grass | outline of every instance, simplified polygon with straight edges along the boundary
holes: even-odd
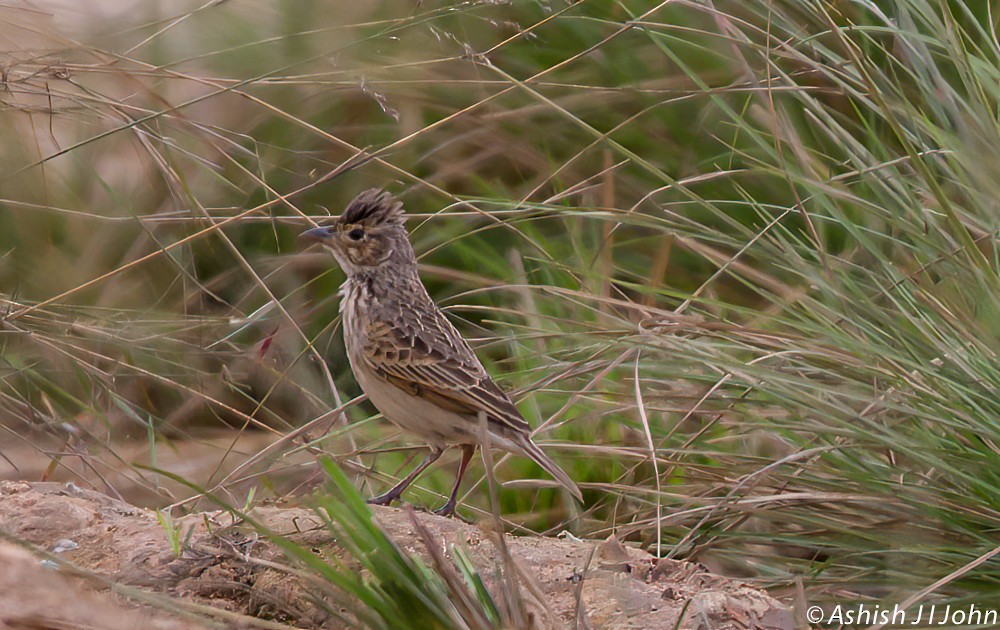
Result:
[[[434,570],[405,552],[379,528],[373,519],[371,511],[346,475],[328,459],[321,463],[330,480],[328,495],[318,497],[317,512],[330,532],[342,545],[351,562],[359,566],[360,570],[344,562],[319,557],[311,550],[278,537],[272,538],[294,557],[339,590],[327,588],[332,599],[339,600],[340,609],[348,611],[346,619],[333,607],[325,607],[348,625],[360,624],[369,628],[482,628],[525,627],[507,615],[503,615],[475,568],[457,547],[452,545],[450,551],[456,558],[457,571],[445,564],[437,541],[413,518],[414,527],[433,560]]]
[[[362,401],[324,418],[360,393],[346,367],[335,314],[340,274],[325,255],[298,250],[297,231],[338,211],[363,188],[383,185],[403,196],[427,287],[474,342],[488,367],[514,393],[542,443],[584,488],[587,502],[579,512],[549,483],[511,483],[499,490],[500,510],[512,527],[618,536],[745,577],[790,598],[799,582],[809,603],[857,600],[986,603],[1000,577],[995,560],[998,517],[1000,290],[997,249],[998,53],[994,15],[959,3],[907,0],[894,3],[758,2],[704,4],[588,1],[345,6],[337,3],[276,4],[256,12],[228,2],[171,14],[151,3],[135,13],[67,29],[34,12],[10,10],[4,26],[21,45],[6,60],[0,116],[11,137],[0,150],[0,283],[5,301],[0,398],[6,448],[36,448],[50,475],[81,480],[158,507],[183,501],[185,491],[131,463],[132,443],[155,465],[195,443],[208,442],[218,456],[192,483],[211,488],[222,480],[235,497],[262,481],[277,492],[307,472],[315,453],[328,453],[348,466],[365,492],[383,489],[415,452]],[[244,470],[247,434],[279,436],[320,417],[334,431],[304,434]],[[449,490],[450,463],[409,495],[414,502],[435,503]],[[499,480],[543,479],[530,462],[507,457],[496,470]],[[463,501],[469,513],[490,510],[478,463]]]

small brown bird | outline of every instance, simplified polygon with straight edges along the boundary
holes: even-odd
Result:
[[[340,292],[345,344],[352,371],[371,401],[389,421],[427,441],[430,451],[425,460],[387,492],[368,501],[384,506],[399,498],[403,491],[451,445],[461,446],[463,454],[451,496],[436,513],[453,515],[462,477],[482,438],[480,417],[484,419],[490,447],[530,457],[581,501],[580,490],[564,471],[530,440],[530,428],[506,393],[495,384],[465,340],[429,296],[418,275],[417,262],[405,228],[403,205],[391,195],[373,188],[357,196],[333,225],[306,230],[302,236],[321,244],[331,252],[347,276]]]

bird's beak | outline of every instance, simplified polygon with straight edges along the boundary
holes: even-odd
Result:
[[[300,238],[310,241],[319,242],[324,242],[330,240],[333,234],[333,228],[328,226],[320,227],[310,229],[300,234]]]

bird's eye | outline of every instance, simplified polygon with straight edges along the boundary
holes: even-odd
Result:
[[[363,229],[359,228],[355,228],[348,233],[349,238],[355,241],[359,241],[364,237],[365,233]]]

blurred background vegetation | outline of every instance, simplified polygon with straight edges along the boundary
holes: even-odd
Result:
[[[152,507],[190,508],[189,489],[154,471],[158,468],[241,501],[252,486],[281,496],[315,477],[319,452],[343,462],[363,492],[379,491],[422,455],[410,439],[374,416],[346,367],[337,318],[339,271],[326,253],[300,248],[299,231],[336,214],[362,189],[383,186],[405,200],[424,280],[536,428],[536,439],[582,484],[587,504],[579,509],[530,462],[508,457],[498,467],[501,510],[512,526],[597,537],[612,533],[663,555],[702,561],[726,574],[747,577],[788,601],[995,602],[1000,498],[1000,262],[997,251],[1000,186],[1000,50],[990,3],[908,0],[869,2],[765,0],[680,2],[601,1],[338,2],[334,1],[6,3],[0,11],[0,298],[0,477],[73,481]],[[416,504],[437,505],[453,478],[454,455],[407,496]],[[479,460],[468,477],[463,511],[470,516],[490,505]]]

